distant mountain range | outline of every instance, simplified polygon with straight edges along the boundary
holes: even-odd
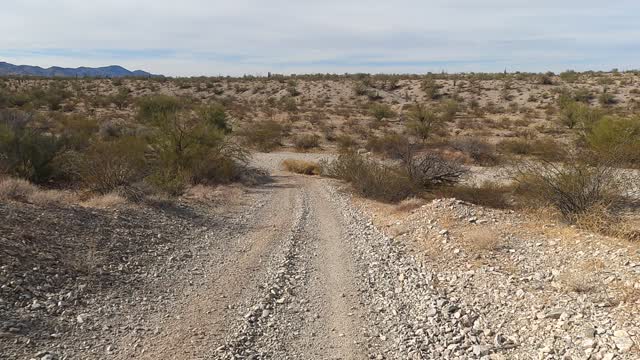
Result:
[[[152,77],[157,76],[141,70],[130,71],[120,66],[115,65],[104,67],[92,68],[88,67],[70,68],[57,67],[43,68],[37,66],[21,65],[15,65],[4,62],[0,62],[0,76],[26,76],[49,77],[96,77],[109,78],[132,77]]]

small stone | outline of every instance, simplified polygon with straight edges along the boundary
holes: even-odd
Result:
[[[613,339],[616,345],[620,352],[624,353],[629,351],[633,346],[634,345],[633,341],[630,337],[626,336],[617,336],[616,334],[620,332],[626,334],[626,332],[622,331],[615,331]]]
[[[483,345],[474,345],[472,349],[474,354],[475,355],[481,357],[489,354],[491,348],[489,346]]]
[[[586,349],[594,348],[596,344],[595,339],[593,338],[587,338],[583,340],[581,346]]]

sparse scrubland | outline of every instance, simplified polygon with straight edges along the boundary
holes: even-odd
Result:
[[[0,78],[0,212],[5,220],[0,226],[0,346],[10,343],[12,355],[44,358],[51,352],[74,358],[166,358],[180,353],[187,342],[217,359],[259,356],[314,358],[326,346],[345,358],[366,352],[371,358],[542,358],[637,359],[638,342],[640,206],[640,72],[563,72],[559,74],[499,73],[404,75],[312,75],[229,78],[73,79]],[[316,354],[288,334],[321,334]],[[313,325],[299,325],[290,312],[315,314]],[[175,318],[157,312],[182,303]],[[315,283],[330,269],[332,276],[322,286]],[[328,318],[336,332],[317,324]],[[48,352],[38,353],[37,344],[52,345]],[[162,292],[179,281],[181,291]],[[95,318],[109,318],[102,327]],[[404,245],[416,251],[407,256]],[[260,304],[245,310],[246,302]]]
[[[637,189],[639,184],[620,183],[615,170],[640,168],[640,75],[636,72],[567,72],[557,73],[386,75],[317,75],[228,78],[152,79],[48,79],[4,78],[0,83],[1,170],[4,175],[25,179],[46,188],[80,190],[99,195],[115,192],[128,199],[137,201],[156,192],[175,197],[194,184],[217,184],[246,179],[248,154],[252,150],[267,152],[290,148],[300,151],[342,154],[334,164],[324,164],[323,173],[348,181],[359,194],[385,201],[398,201],[413,196],[458,196],[487,205],[518,207],[523,203],[554,207],[566,222],[579,223],[579,216],[596,208],[613,212],[628,208],[626,196],[620,196],[620,187]],[[510,183],[470,185],[464,181],[470,167],[511,168]],[[321,172],[297,168],[293,172]],[[609,219],[619,219],[619,214],[610,214]]]

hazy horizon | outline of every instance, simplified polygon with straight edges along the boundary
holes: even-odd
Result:
[[[334,0],[302,2],[281,0],[264,3],[252,0],[242,0],[231,3],[219,1],[187,0],[181,2],[165,1],[95,1],[91,3],[75,0],[28,0],[9,4],[0,15],[0,31],[13,36],[0,38],[0,60],[19,65],[74,67],[120,65],[132,70],[142,70],[170,76],[265,75],[269,72],[286,74],[321,73],[355,73],[500,72],[504,70],[530,72],[585,70],[637,69],[640,56],[640,3],[626,0],[606,3],[591,1],[558,1],[543,0],[530,5],[525,1],[490,0],[479,3],[471,0],[425,1],[404,0],[391,3],[366,2],[361,0],[344,2]]]

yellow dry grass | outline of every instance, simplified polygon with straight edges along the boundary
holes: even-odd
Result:
[[[320,175],[320,167],[318,163],[314,162],[307,161],[294,159],[285,159],[282,163],[282,167],[287,171],[300,174],[309,175]]]

